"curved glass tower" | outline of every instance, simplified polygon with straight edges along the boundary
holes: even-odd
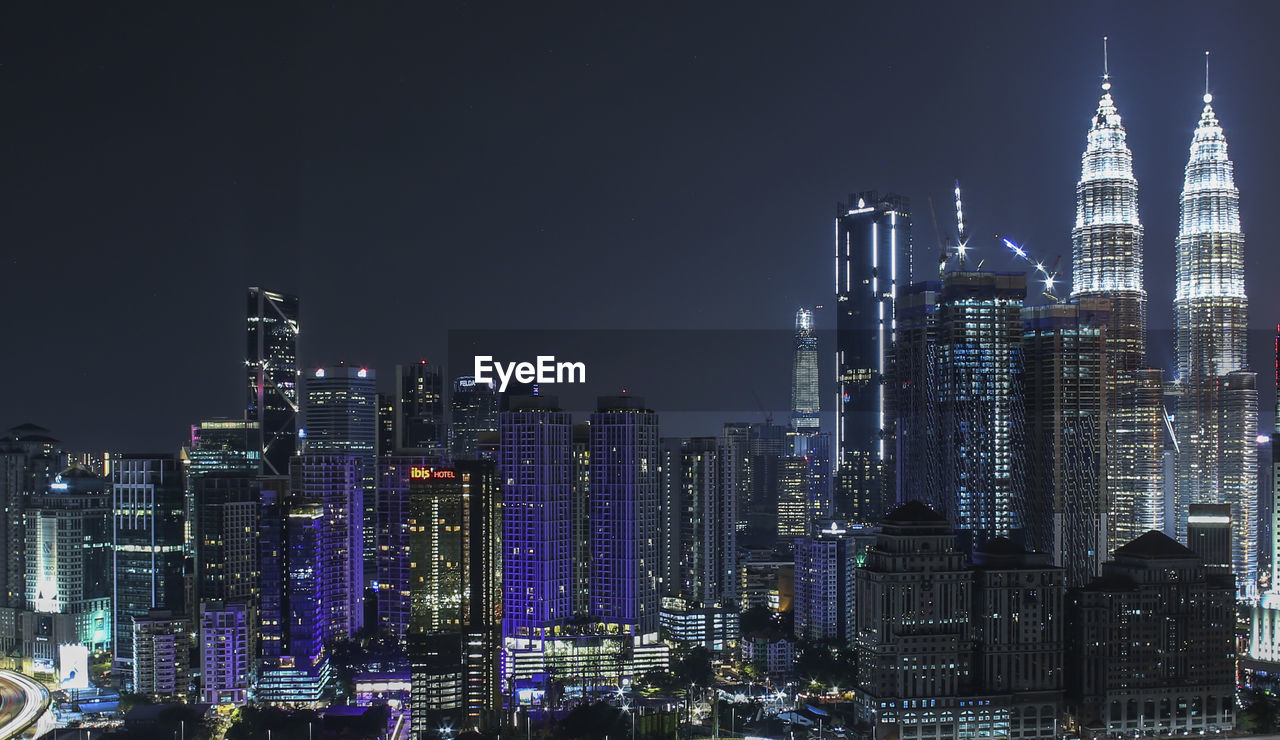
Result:
[[[1211,105],[1212,96],[1206,92],[1202,113],[1192,139],[1181,199],[1181,223],[1177,242],[1175,304],[1180,395],[1175,427],[1179,445],[1176,469],[1175,502],[1178,536],[1185,537],[1188,506],[1199,503],[1224,503],[1232,505],[1233,567],[1242,596],[1251,596],[1256,588],[1257,564],[1256,533],[1256,456],[1248,454],[1256,438],[1256,377],[1246,370],[1247,316],[1243,258],[1244,237],[1240,227],[1239,199],[1225,137]]]

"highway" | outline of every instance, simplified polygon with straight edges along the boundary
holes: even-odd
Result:
[[[42,685],[25,675],[7,670],[0,670],[0,740],[8,740],[19,736],[48,710],[50,699],[49,693]]]

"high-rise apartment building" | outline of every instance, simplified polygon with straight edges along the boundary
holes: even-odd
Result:
[[[226,705],[241,706],[247,703],[253,672],[253,661],[256,651],[253,629],[252,605],[244,602],[201,601],[199,611],[199,648],[201,685],[200,694],[203,702],[219,706]]]
[[[190,684],[190,656],[193,640],[190,620],[185,616],[166,609],[152,609],[145,615],[132,619],[132,684],[134,693],[153,698],[183,700],[188,696]]]
[[[298,457],[291,469],[294,490],[305,503],[317,505],[322,517],[319,527],[321,563],[316,563],[316,572],[322,580],[322,627],[326,642],[336,638],[354,636],[364,625],[364,567],[363,548],[364,478],[361,458],[344,455],[307,454]]]
[[[609,396],[600,398],[590,424],[590,514],[591,540],[590,616],[605,625],[616,625],[616,631],[631,637],[638,658],[644,647],[658,644],[659,623],[658,576],[660,567],[657,540],[660,487],[657,416],[636,396]]]
[[[182,615],[186,608],[184,536],[185,487],[180,461],[172,455],[123,455],[113,464],[112,481],[114,590],[112,624],[115,631],[114,655],[118,668],[132,666],[135,619],[146,617],[152,609],[163,609]]]
[[[194,479],[194,524],[192,531],[194,539],[195,595],[197,602],[207,600],[251,602],[257,600],[259,584],[258,561],[258,544],[259,486],[256,474],[212,472]]]
[[[1083,298],[1078,302],[1025,307],[1022,312],[1024,368],[1022,387],[1026,445],[1023,457],[1026,472],[1016,490],[1016,507],[1028,547],[1053,556],[1054,564],[1066,570],[1068,586],[1085,585],[1098,574],[1108,551],[1106,466],[1107,382],[1106,337],[1109,303],[1095,298]]]
[[[737,607],[739,588],[736,565],[737,544],[736,517],[737,501],[724,484],[723,463],[719,440],[713,437],[663,438],[662,443],[662,464],[663,517],[658,533],[661,539],[663,596],[680,599],[688,605]]]
[[[794,597],[793,603],[794,631],[797,637],[810,642],[834,641],[849,647],[853,647],[855,635],[855,573],[861,551],[865,549],[866,534],[858,531],[861,527],[832,520],[821,527],[815,526],[813,532],[795,540]]]
[[[257,423],[257,444],[264,474],[283,475],[288,473],[291,456],[296,455],[298,444],[298,414],[299,410],[297,348],[299,332],[299,297],[251,287],[248,291],[246,368],[247,374],[247,420]]]
[[[820,426],[820,404],[818,350],[818,338],[812,309],[802,308],[796,312],[794,348],[792,367],[791,403],[792,407],[791,421],[793,429],[801,433],[816,432]]]
[[[911,218],[906,197],[865,192],[851,195],[848,203],[837,204],[835,258],[836,322],[836,450],[835,515],[866,523],[878,521],[885,511],[884,466],[893,449],[887,416],[886,373],[892,360],[898,292],[911,281]]]
[[[1250,379],[1236,374],[1247,370],[1247,300],[1244,281],[1244,236],[1240,228],[1239,196],[1223,130],[1212,107],[1212,96],[1206,92],[1203,110],[1192,140],[1181,199],[1181,221],[1177,245],[1175,307],[1177,334],[1178,383],[1182,387],[1174,422],[1178,445],[1175,493],[1176,533],[1184,540],[1189,506],[1194,503],[1226,503],[1232,505],[1235,536],[1234,568],[1242,596],[1256,593],[1257,569],[1255,496],[1257,463],[1240,470],[1241,453],[1256,441],[1256,392]]]

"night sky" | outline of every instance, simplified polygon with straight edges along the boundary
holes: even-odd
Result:
[[[1144,226],[1153,364],[1171,365],[1172,279],[1179,190],[1203,91],[1203,51],[1211,48],[1213,101],[1230,143],[1242,200],[1255,369],[1263,376],[1263,427],[1270,425],[1270,330],[1280,319],[1280,293],[1269,286],[1277,267],[1280,85],[1274,38],[1280,5],[1257,3],[700,3],[376,3],[233,5],[32,3],[3,10],[4,264],[0,282],[7,352],[0,368],[0,426],[38,422],[75,449],[174,450],[192,421],[243,413],[244,290],[253,284],[302,295],[303,364],[340,360],[371,365],[388,378],[395,362],[442,358],[447,329],[788,329],[797,305],[832,304],[831,252],[833,204],[857,189],[905,192],[913,201],[917,276],[934,274],[937,245],[926,199],[932,195],[944,235],[951,232],[950,181],[960,178],[974,240],[989,268],[1011,269],[992,234],[1007,234],[1050,262],[1060,254],[1067,268],[1081,150],[1099,94],[1102,35],[1110,35],[1113,91],[1134,151]],[[748,371],[785,393],[785,358]],[[663,428],[666,433],[715,433],[715,428]],[[602,377],[600,393],[629,381]]]

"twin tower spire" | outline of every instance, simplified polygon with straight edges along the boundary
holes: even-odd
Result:
[[[1192,504],[1230,504],[1234,538],[1233,566],[1242,592],[1248,592],[1257,579],[1255,490],[1257,457],[1247,453],[1256,436],[1256,386],[1252,374],[1245,372],[1247,312],[1238,192],[1223,130],[1212,107],[1206,54],[1204,106],[1191,142],[1182,191],[1180,227],[1175,248],[1176,377],[1165,383],[1147,361],[1147,295],[1143,285],[1143,227],[1139,216],[1137,183],[1121,117],[1113,99],[1105,37],[1100,101],[1087,134],[1073,232],[1073,297],[1079,300],[1104,299],[1108,305],[1108,370],[1114,381],[1109,405],[1106,501],[1110,544],[1126,541],[1148,529],[1162,529],[1185,540],[1187,515]],[[1166,447],[1175,451],[1173,521],[1166,521],[1159,461]]]

